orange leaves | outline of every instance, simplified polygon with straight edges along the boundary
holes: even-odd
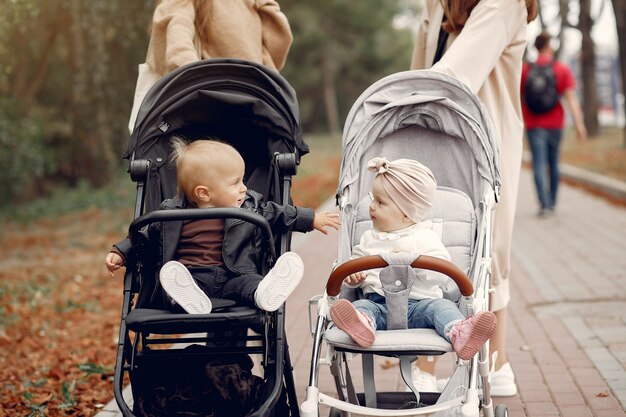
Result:
[[[0,360],[0,416],[37,415],[55,417],[71,415],[90,417],[113,398],[112,372],[116,351],[114,329],[119,325],[121,302],[121,280],[107,280],[103,273],[103,260],[110,244],[97,234],[97,226],[114,217],[111,213],[92,212],[88,216],[75,215],[72,221],[46,221],[31,227],[7,227],[0,245]],[[79,368],[84,364],[94,364],[89,368]]]

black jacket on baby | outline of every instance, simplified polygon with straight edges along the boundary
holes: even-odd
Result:
[[[251,223],[238,219],[225,219],[222,255],[226,269],[237,274],[252,274],[259,273],[258,267],[261,256],[264,252],[262,235],[257,226]],[[262,202],[262,195],[249,189],[241,208],[255,212],[267,219],[274,233],[281,234],[290,230],[298,232],[307,232],[313,229],[314,212],[312,209],[278,204],[272,201]],[[145,237],[146,250],[143,254],[155,254],[154,264],[155,271],[159,271],[165,263],[174,259],[184,221],[171,221],[169,222],[156,222],[143,229],[141,234]],[[165,200],[161,203],[159,210],[184,209],[189,207],[186,199],[178,195],[173,198]],[[119,252],[127,261],[132,254],[133,243],[129,237],[114,245],[114,250]]]

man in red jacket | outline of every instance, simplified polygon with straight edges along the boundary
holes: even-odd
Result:
[[[587,134],[579,102],[576,95],[576,82],[571,70],[565,63],[555,59],[553,50],[550,44],[551,36],[543,31],[535,40],[534,44],[539,54],[535,63],[537,66],[551,65],[556,79],[556,89],[559,99],[551,109],[540,113],[533,112],[524,98],[526,93],[526,85],[532,66],[529,62],[524,64],[521,81],[522,107],[527,136],[532,156],[534,179],[541,208],[538,215],[542,217],[554,213],[556,203],[557,191],[560,178],[558,165],[559,159],[559,149],[565,123],[565,113],[560,98],[564,96],[566,105],[572,116],[578,139],[581,144],[586,140]],[[546,170],[549,174],[549,180],[546,184]]]

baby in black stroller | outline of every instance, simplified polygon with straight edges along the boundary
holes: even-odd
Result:
[[[171,417],[177,415],[196,415],[268,417],[300,414],[285,327],[286,308],[284,301],[300,281],[303,268],[300,259],[291,252],[291,232],[337,228],[339,216],[293,206],[290,195],[291,181],[303,156],[309,152],[301,132],[297,99],[293,88],[276,72],[258,64],[232,59],[203,60],[182,67],[159,80],[143,100],[124,158],[129,160],[128,173],[137,186],[134,216],[127,238],[115,246],[115,253],[107,254],[107,265],[112,272],[125,265],[122,310],[114,379],[114,397],[124,417]],[[132,403],[126,393],[130,381]]]
[[[256,256],[261,250],[254,225],[240,220],[218,218],[163,223],[153,223],[142,232],[155,254],[160,254],[161,259],[154,260],[161,265],[159,280],[166,297],[166,305],[179,306],[189,314],[209,314],[212,308],[211,297],[235,301],[239,304],[254,306],[266,311],[275,311],[283,304],[301,280],[304,268],[300,258],[295,252],[287,252],[281,255],[265,278],[258,274]],[[178,195],[162,202],[160,210],[191,208],[214,208],[241,207],[258,213],[267,219],[273,231],[281,233],[287,230],[306,232],[316,229],[325,234],[327,227],[339,228],[339,213],[323,212],[315,213],[312,209],[278,204],[272,201],[263,202],[260,194],[247,188],[243,183],[245,164],[240,154],[231,146],[216,140],[197,140],[189,143],[177,137],[172,140],[173,150],[172,159],[177,169]],[[131,238],[126,238],[115,245],[104,261],[111,275],[123,265],[132,248]]]

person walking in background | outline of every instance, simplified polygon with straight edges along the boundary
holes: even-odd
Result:
[[[581,144],[586,141],[587,135],[581,108],[576,95],[576,84],[574,75],[566,63],[555,59],[550,34],[544,32],[536,37],[534,45],[539,53],[535,63],[524,63],[521,83],[522,107],[527,136],[532,156],[533,176],[540,205],[539,216],[544,217],[549,214],[553,214],[556,206],[558,186],[560,181],[559,164],[560,145],[565,123],[565,113],[560,99],[563,97],[572,117],[578,140]]]
[[[490,286],[496,290],[490,297],[490,309],[496,314],[498,325],[490,341],[490,350],[498,352],[491,376],[491,394],[497,396],[510,396],[518,393],[513,371],[507,360],[506,351],[507,308],[510,298],[509,285],[511,244],[519,178],[522,158],[523,126],[519,86],[522,69],[522,58],[525,50],[527,24],[537,16],[537,0],[470,0],[464,1],[426,0],[411,61],[411,69],[431,68],[455,77],[468,86],[470,90],[478,96],[487,109],[494,123],[500,148],[502,184],[499,203],[494,214],[493,262]],[[434,362],[420,361],[414,372],[415,383],[424,380],[434,383]]]

